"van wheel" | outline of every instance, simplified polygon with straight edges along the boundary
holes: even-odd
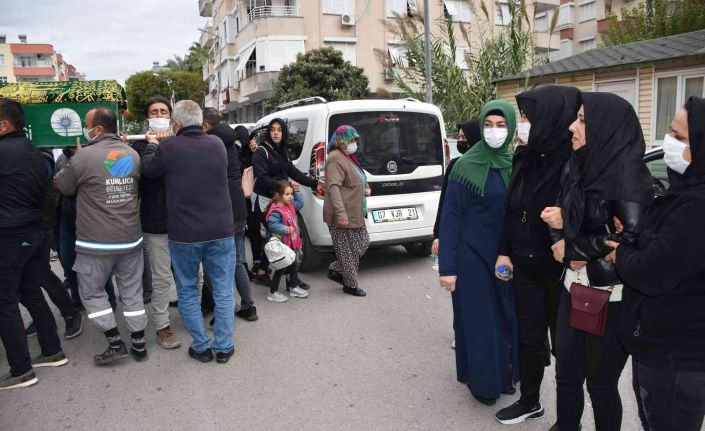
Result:
[[[432,241],[427,241],[427,242],[408,244],[404,245],[404,247],[409,254],[414,257],[427,257],[431,254],[432,248]]]
[[[315,249],[310,240],[310,238],[302,218],[299,215],[298,222],[301,232],[303,246],[302,251],[303,257],[299,269],[302,272],[310,272],[316,270],[320,265],[323,257],[321,253]]]

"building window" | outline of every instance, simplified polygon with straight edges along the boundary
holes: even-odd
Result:
[[[350,62],[353,66],[357,66],[356,57],[356,42],[326,42],[326,46],[327,45],[338,51],[342,53],[344,60]]]
[[[547,13],[540,13],[535,16],[534,25],[534,32],[547,32],[549,28],[549,23],[550,21]]]
[[[656,97],[654,106],[656,111],[654,141],[661,141],[666,133],[670,133],[670,124],[678,109],[684,105],[688,98],[694,96],[701,97],[705,97],[705,73],[695,73],[673,76],[658,77],[656,87]]]
[[[595,39],[596,38],[592,37],[591,38],[580,40],[579,43],[580,52],[584,52],[595,48],[596,47],[595,43]]]
[[[511,24],[511,14],[508,1],[495,1],[495,25],[501,26],[505,26]]]
[[[445,13],[455,22],[470,22],[472,11],[467,1],[468,0],[445,0],[444,3]]]
[[[572,40],[568,39],[565,39],[560,41],[560,45],[559,50],[561,59],[564,58],[570,57],[572,54]]]
[[[596,0],[587,0],[579,3],[579,21],[583,22],[596,19]]]
[[[0,76],[0,83],[8,83],[8,77],[6,76]]]
[[[397,16],[406,16],[408,12],[408,7],[407,0],[386,0],[386,16],[389,18],[393,18]]]
[[[568,3],[566,4],[562,4],[559,9],[559,17],[556,26],[559,28],[565,26],[572,26],[573,22],[573,7],[574,7],[573,3]]]
[[[470,69],[469,68],[469,66],[467,62],[467,55],[470,51],[469,48],[456,48],[455,59],[456,65],[460,68],[464,70]]]
[[[344,14],[354,14],[355,10],[355,0],[322,0],[322,12],[325,14],[335,14],[339,15]]]
[[[5,58],[4,54],[0,54],[0,67],[3,66],[5,66]]]
[[[408,67],[409,63],[407,56],[407,52],[405,48],[399,45],[390,44],[388,49],[391,62],[391,66],[394,68],[404,68]]]

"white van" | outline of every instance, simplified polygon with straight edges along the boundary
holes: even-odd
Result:
[[[339,125],[351,125],[360,133],[360,140],[357,155],[366,174],[373,195],[368,198],[367,228],[371,247],[386,245],[404,245],[409,254],[416,256],[429,256],[431,247],[433,227],[437,212],[445,165],[443,144],[445,137],[444,123],[441,112],[436,106],[411,99],[391,100],[363,100],[327,102],[322,97],[291,103],[286,106],[299,105],[280,110],[259,120],[253,131],[253,137],[262,143],[268,125],[273,118],[281,118],[287,123],[289,131],[288,150],[290,158],[298,169],[315,178],[325,181],[326,142]],[[304,240],[302,270],[312,270],[319,266],[323,254],[333,251],[328,226],[322,220],[323,197],[307,188],[302,188],[306,203],[298,219]]]

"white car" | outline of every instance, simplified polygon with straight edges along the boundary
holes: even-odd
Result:
[[[433,227],[437,212],[445,165],[443,120],[441,112],[436,106],[411,99],[389,100],[360,100],[328,102],[320,98],[313,98],[289,104],[284,108],[257,121],[252,136],[262,143],[271,119],[280,118],[286,122],[289,130],[288,150],[290,158],[298,169],[317,179],[325,181],[326,145],[334,130],[341,125],[351,125],[360,133],[360,140],[357,154],[372,190],[372,196],[368,198],[367,228],[371,246],[403,245],[412,256],[429,256],[431,247]],[[319,266],[323,254],[333,251],[328,226],[322,220],[323,197],[307,188],[302,188],[306,204],[300,213],[299,222],[304,240],[302,270],[312,270]]]

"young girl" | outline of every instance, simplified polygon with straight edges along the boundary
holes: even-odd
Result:
[[[302,242],[297,221],[297,212],[303,208],[304,202],[300,192],[295,192],[292,184],[288,182],[279,182],[272,200],[267,209],[266,216],[269,235],[277,237],[286,245],[297,253],[297,260],[288,267],[275,272],[272,278],[269,294],[267,300],[275,302],[285,302],[289,299],[278,290],[282,274],[287,274],[287,289],[292,297],[305,298],[310,294],[302,288],[298,275],[298,263]]]

